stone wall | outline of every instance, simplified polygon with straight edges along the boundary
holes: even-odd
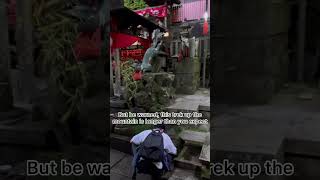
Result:
[[[252,103],[256,104],[265,103],[271,99],[274,92],[287,80],[288,69],[288,47],[289,5],[283,0],[276,0],[272,1],[268,0],[255,1],[245,0],[240,1],[226,0],[226,1],[214,1],[215,31],[213,34],[214,67],[214,83],[215,99],[219,102],[244,103]]]

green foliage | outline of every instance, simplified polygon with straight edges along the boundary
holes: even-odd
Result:
[[[134,10],[143,9],[147,7],[147,5],[144,0],[124,0],[124,3],[125,7],[130,8],[128,9]]]
[[[40,0],[33,0],[33,21],[34,27],[37,33],[38,41],[41,48],[40,50],[40,54],[37,58],[37,62],[45,66],[42,67],[49,67],[50,77],[58,88],[65,100],[65,104],[68,108],[61,117],[61,121],[64,122],[70,117],[79,111],[80,104],[82,103],[83,97],[87,87],[87,73],[82,64],[76,61],[76,58],[74,53],[73,46],[78,34],[77,29],[80,20],[70,16],[66,15],[65,10],[68,4],[76,2],[72,0],[67,1],[63,0],[54,0],[50,1]]]
[[[121,75],[123,79],[125,85],[125,89],[127,94],[127,102],[130,106],[131,105],[131,101],[135,96],[137,92],[138,88],[138,82],[140,81],[134,81],[133,79],[133,75],[135,71],[134,67],[131,65],[133,65],[133,61],[131,60],[127,60],[121,64]]]

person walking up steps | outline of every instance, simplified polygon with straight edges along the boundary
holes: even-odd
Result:
[[[177,154],[177,150],[171,139],[165,132],[165,124],[158,124],[151,130],[147,130],[143,131],[136,135],[131,139],[133,155],[134,155],[132,164],[134,169],[134,173],[133,174],[132,179],[136,179],[136,174],[139,173],[146,174],[150,174],[153,179],[160,179],[161,175],[164,173],[172,170],[172,158]]]

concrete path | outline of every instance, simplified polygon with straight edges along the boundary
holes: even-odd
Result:
[[[110,156],[111,176],[111,180],[131,180],[132,174],[133,174],[133,170],[131,164],[132,160],[132,156],[113,149],[111,149],[110,152]],[[137,176],[137,180],[151,180],[151,177],[147,175],[138,174]]]
[[[175,112],[183,112],[187,111],[191,112],[198,111],[199,106],[206,107],[210,107],[210,90],[208,89],[199,89],[195,94],[191,95],[177,95],[177,96],[174,103],[168,107],[167,106],[168,111]]]
[[[111,180],[131,180],[132,170],[131,164],[132,160],[132,156],[113,149],[111,149],[110,152],[110,156],[111,176]],[[176,168],[175,168],[169,180],[197,180],[199,179],[195,177],[195,175],[193,171]],[[137,180],[151,180],[151,178],[149,175],[139,174],[137,176]]]

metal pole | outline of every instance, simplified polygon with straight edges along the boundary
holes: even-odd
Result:
[[[303,82],[304,78],[304,69],[305,43],[305,38],[306,20],[306,13],[307,1],[305,0],[299,0],[298,6],[299,4],[298,27],[298,40],[297,44],[298,48],[297,55],[297,64],[298,76],[298,80],[299,82]]]

